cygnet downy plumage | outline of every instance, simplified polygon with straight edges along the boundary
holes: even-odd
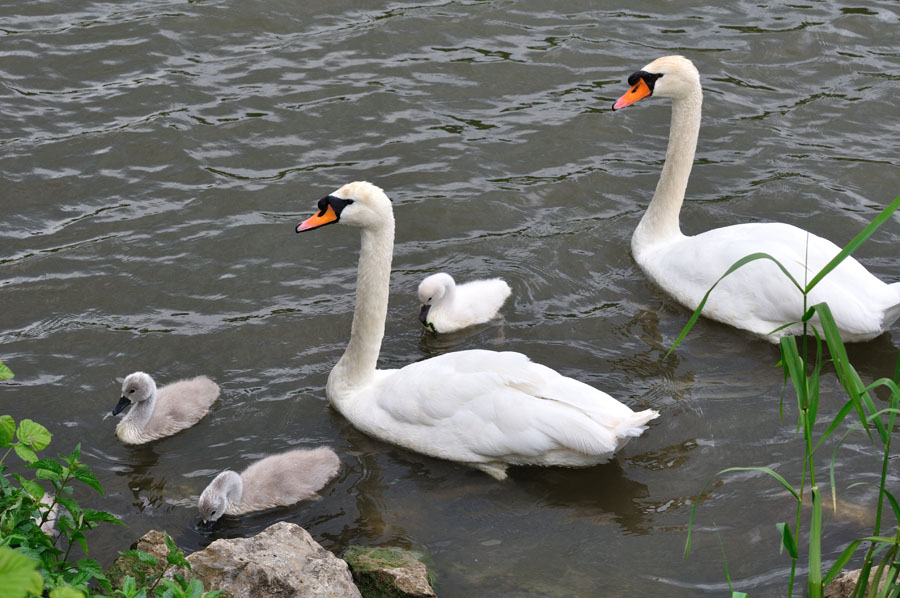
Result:
[[[125,444],[140,444],[171,435],[195,424],[207,414],[210,406],[219,396],[219,386],[205,376],[199,376],[192,379],[175,382],[158,389],[152,377],[144,372],[135,372],[126,377],[122,386],[122,395],[111,415],[116,415],[131,404],[131,409],[116,427],[116,435]]]
[[[501,279],[478,280],[458,285],[449,274],[441,272],[429,276],[422,281],[418,288],[418,296],[422,306],[418,317],[423,325],[438,333],[449,333],[474,325],[486,322],[497,316],[499,310],[511,293],[509,285]]]
[[[314,449],[298,449],[270,456],[252,464],[240,474],[230,470],[223,471],[210,483],[200,496],[198,506],[204,523],[214,522],[224,514],[235,515],[281,506],[289,506],[302,500],[319,496],[315,493],[339,472],[340,460],[336,453],[328,447],[319,447]]]

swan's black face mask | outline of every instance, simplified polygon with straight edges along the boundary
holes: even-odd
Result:
[[[617,110],[629,106],[641,99],[649,96],[653,94],[656,81],[661,78],[664,74],[653,73],[642,71],[637,71],[628,78],[628,83],[631,87],[627,92],[614,103],[613,110]]]
[[[650,90],[651,96],[654,89],[656,81],[664,75],[657,73],[652,73],[645,71],[638,71],[629,76],[628,81],[629,86],[633,87],[638,84],[642,79]]]
[[[319,200],[317,205],[318,209],[317,213],[311,217],[297,225],[296,232],[302,232],[320,227],[340,221],[340,214],[346,206],[354,202],[350,199],[343,199],[330,195]]]

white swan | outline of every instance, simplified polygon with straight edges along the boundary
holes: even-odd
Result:
[[[328,377],[326,393],[334,407],[363,432],[420,453],[468,464],[502,480],[510,464],[580,467],[603,463],[632,437],[639,436],[658,413],[650,409],[636,413],[607,394],[536,363],[519,353],[473,350],[449,353],[393,370],[376,370],[386,320],[394,234],[394,220],[390,201],[381,189],[365,181],[348,184],[318,202],[318,213],[296,226],[299,233],[337,222],[362,228],[356,303],[348,347]]]
[[[332,478],[337,474],[340,468],[340,459],[329,447],[319,447],[314,449],[299,449],[267,457],[252,464],[240,474],[227,470],[220,473],[201,494],[198,505],[204,523],[216,521],[224,514],[234,515],[281,506],[288,506],[312,497]]]
[[[158,390],[152,376],[143,372],[135,372],[126,377],[122,386],[122,395],[111,415],[116,415],[128,406],[133,406],[116,428],[116,434],[120,441],[127,444],[140,444],[171,435],[195,424],[206,415],[210,406],[219,395],[219,387],[206,376],[199,376],[193,379],[180,381],[164,386]]]
[[[509,285],[501,279],[478,280],[458,285],[449,274],[442,272],[427,276],[418,286],[418,297],[422,305],[419,314],[419,319],[423,325],[438,333],[447,333],[457,331],[467,327],[487,322],[497,316],[499,310],[511,293]]]
[[[685,236],[680,230],[679,215],[694,157],[700,124],[702,93],[698,71],[688,59],[680,56],[668,56],[657,59],[629,77],[628,82],[632,87],[612,107],[616,111],[650,95],[672,98],[672,119],[665,164],[651,202],[632,237],[632,252],[637,263],[653,281],[690,309],[696,309],[705,294],[733,263],[752,253],[765,252],[779,260],[800,284],[805,284],[841,250],[834,243],[791,225],[780,223],[747,223],[718,228],[693,236]],[[742,267],[724,279],[709,296],[702,315],[754,333],[774,343],[782,336],[802,334],[799,323],[769,335],[778,327],[801,319],[803,311],[802,294],[770,260],[758,260]],[[864,341],[878,336],[900,316],[900,283],[886,284],[867,271],[860,263],[851,257],[826,276],[810,293],[809,306],[825,301],[829,305],[844,341]]]

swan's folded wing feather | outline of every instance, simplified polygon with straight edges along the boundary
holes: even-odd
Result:
[[[446,451],[459,449],[472,455],[468,458],[495,457],[514,462],[521,462],[563,449],[594,455],[614,452],[622,437],[635,435],[656,412],[641,416],[597,389],[563,376],[549,368],[532,362],[523,354],[475,350],[452,353],[407,366],[385,381],[378,392],[377,406],[382,415],[390,420],[383,425],[387,428],[403,428],[403,433],[394,434],[397,439],[412,439],[406,445],[420,451],[457,460],[467,460],[465,456],[451,455]]]
[[[654,249],[653,256],[642,264],[653,279],[682,303],[694,309],[712,285],[738,260],[753,253],[767,253],[779,261],[801,286],[808,283],[841,249],[833,243],[791,225],[780,223],[749,223],[714,229],[691,237],[684,237],[668,246]],[[758,260],[747,264],[724,278],[710,295],[703,313],[708,317],[764,334],[788,322],[799,321],[803,311],[803,295],[775,264],[768,260]],[[884,310],[888,309],[899,299],[896,292],[872,275],[855,259],[849,258],[843,262],[814,288],[810,296],[809,305],[826,300],[843,331],[863,335],[879,329],[882,324]]]

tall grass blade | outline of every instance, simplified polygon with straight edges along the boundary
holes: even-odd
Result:
[[[812,278],[806,286],[804,294],[808,294],[817,284],[863,243],[900,207],[900,195],[895,200],[888,205],[878,216],[853,239],[825,266]]]
[[[820,493],[817,486],[811,486],[812,508],[812,513],[809,534],[809,567],[808,580],[809,594],[810,598],[822,598],[823,592],[821,554],[822,526],[822,509]]]
[[[832,313],[826,303],[815,304],[826,338],[826,342],[832,357],[837,375],[848,396],[853,403],[860,421],[865,425],[866,419],[863,402],[867,403],[871,411],[875,410],[871,398],[865,391],[865,387],[854,367],[850,364],[844,344],[838,332]],[[875,425],[883,441],[887,438],[886,432],[880,420],[875,420]],[[867,425],[865,431],[869,434]]]
[[[842,571],[844,567],[850,560],[855,552],[862,543],[867,542],[872,542],[876,544],[897,544],[898,538],[879,536],[868,536],[853,541],[844,549],[822,580],[823,584],[828,584]]]
[[[689,558],[691,546],[693,526],[693,522],[702,496],[716,478],[727,473],[752,471],[764,473],[777,480],[787,490],[792,494],[797,501],[800,501],[800,494],[780,475],[772,469],[765,467],[731,467],[718,472],[709,479],[698,494],[694,501],[689,518],[688,532],[685,544],[684,555],[685,559]]]

